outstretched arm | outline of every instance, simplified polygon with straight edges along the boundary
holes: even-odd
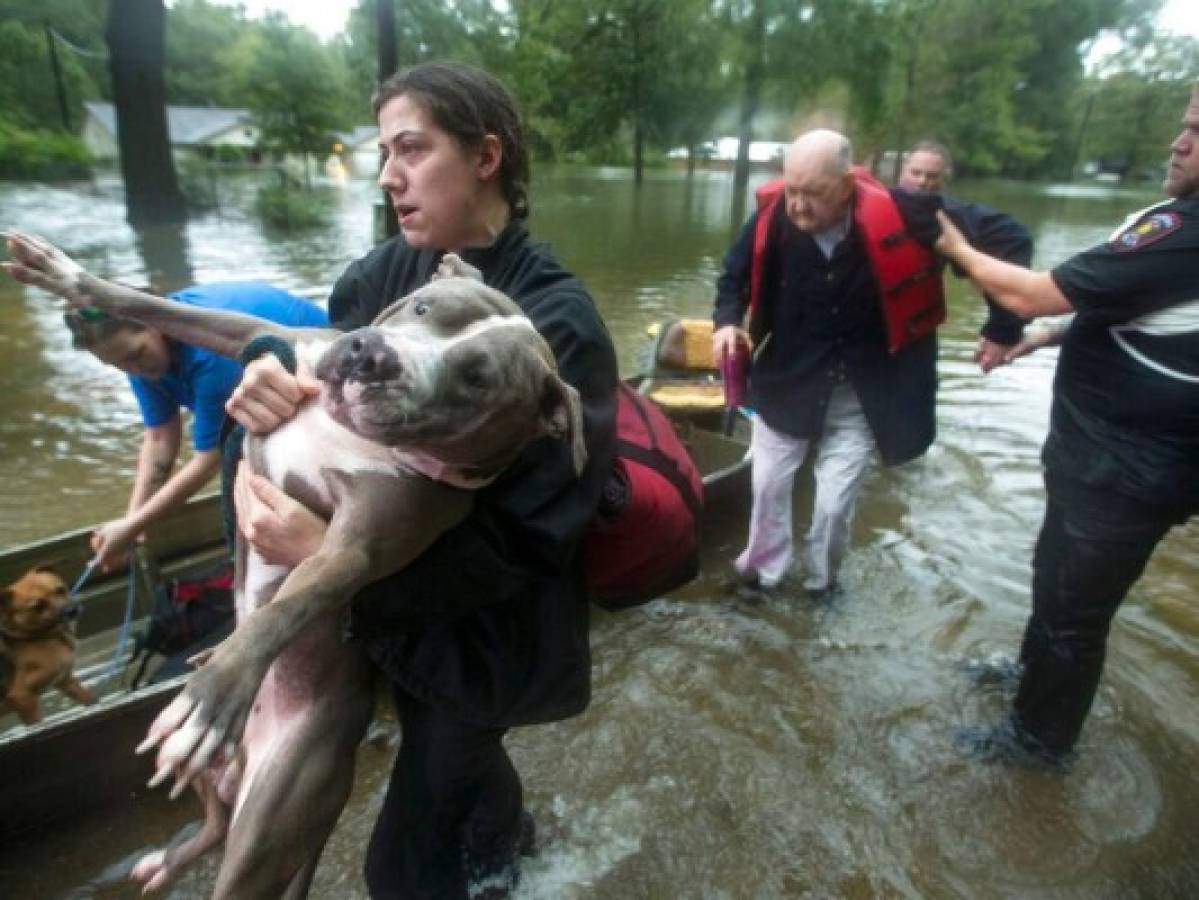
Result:
[[[236,358],[248,342],[259,335],[274,335],[293,343],[299,340],[341,335],[334,330],[289,328],[250,315],[177,303],[104,280],[90,274],[59,249],[42,238],[9,231],[6,235],[11,262],[2,265],[14,279],[61,296],[74,308],[95,307],[110,315],[135,320],[186,344],[203,347],[223,356]]]
[[[941,228],[941,234],[936,243],[936,249],[962,269],[978,288],[1003,307],[1023,318],[1029,319],[1044,315],[1056,315],[1071,312],[1073,307],[1054,282],[1048,272],[1037,272],[991,257],[971,247],[951,220],[942,212],[937,212],[937,218]]]

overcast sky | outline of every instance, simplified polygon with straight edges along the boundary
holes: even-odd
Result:
[[[215,0],[222,5],[235,5],[239,2],[244,5],[250,18],[259,18],[265,11],[276,10],[284,12],[292,23],[306,26],[326,41],[344,29],[350,9],[356,4],[347,0]]]

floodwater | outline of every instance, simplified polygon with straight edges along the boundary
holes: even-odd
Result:
[[[1045,433],[1055,353],[1045,352],[983,378],[971,361],[982,303],[959,282],[942,338],[938,441],[922,461],[871,474],[862,495],[840,601],[819,607],[796,595],[750,611],[728,605],[717,587],[744,534],[741,513],[709,523],[704,575],[678,594],[620,614],[595,613],[594,699],[586,714],[566,722],[515,731],[508,740],[539,827],[539,855],[525,864],[524,898],[1178,898],[1199,896],[1199,674],[1199,525],[1176,529],[1163,543],[1114,624],[1103,682],[1074,767],[1063,775],[976,763],[953,749],[955,728],[1000,717],[1007,701],[1001,689],[976,688],[961,670],[966,661],[1015,652],[1027,613],[1031,551],[1044,507],[1038,453]],[[3,419],[0,425],[0,544],[9,545],[114,516],[124,504],[139,438],[138,415],[120,376],[71,350],[53,302],[7,281],[0,283]],[[535,184],[533,227],[590,286],[618,344],[623,372],[635,371],[646,325],[670,315],[707,316],[721,256],[730,239],[731,186],[727,174],[651,173],[639,192],[623,170],[546,171]],[[370,243],[371,185],[357,180],[336,188],[337,223],[307,238],[284,238],[264,230],[247,211],[252,184],[244,179],[219,182],[220,209],[194,219],[184,230],[140,241],[125,225],[116,182],[103,177],[91,188],[0,185],[0,224],[44,233],[101,275],[167,290],[190,281],[256,277],[319,296]],[[0,894],[9,897],[61,897],[168,834],[195,812],[192,800],[156,801],[73,825],[51,842],[0,849]],[[1153,193],[987,183],[957,185],[954,193],[1011,210],[1034,230],[1041,268],[1105,237],[1126,213],[1154,201]],[[393,752],[384,740],[362,747],[357,790],[323,858],[312,894],[322,898],[363,897],[361,858]],[[206,860],[172,891],[173,898],[205,897],[216,863]],[[137,896],[126,888],[102,890],[99,897]],[[796,528],[807,524],[802,486]]]

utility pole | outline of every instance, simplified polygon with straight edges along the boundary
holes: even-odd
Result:
[[[1069,181],[1074,179],[1084,143],[1085,136],[1093,110],[1097,88],[1093,87],[1088,92],[1087,98],[1079,126],[1077,135],[1069,164],[1069,169],[1064,173]]]
[[[375,0],[376,4],[378,79],[380,84],[398,70],[398,60],[393,0]],[[382,200],[383,232],[386,238],[392,238],[399,233],[398,219],[389,199],[384,191]]]
[[[72,131],[63,75],[58,55],[53,31],[48,23],[43,26],[55,85],[58,104],[64,130],[68,133]]]

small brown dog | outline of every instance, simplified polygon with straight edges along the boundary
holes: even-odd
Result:
[[[27,725],[42,719],[39,696],[53,685],[79,704],[89,705],[96,702],[95,696],[78,680],[73,671],[76,646],[73,621],[75,609],[63,580],[47,567],[38,565],[11,585],[0,590],[0,696],[0,709],[7,703]]]

